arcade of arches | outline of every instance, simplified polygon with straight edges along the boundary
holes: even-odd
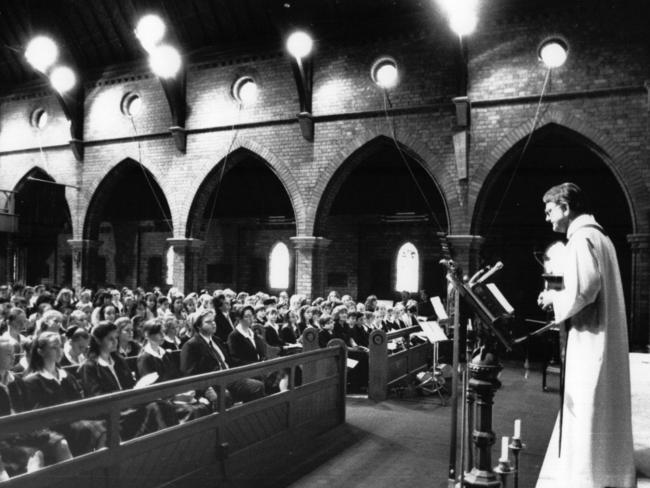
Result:
[[[61,187],[29,179],[54,180],[40,168],[30,171],[16,186],[16,212],[20,217],[19,229],[8,248],[13,255],[10,278],[21,281],[71,285],[73,280],[73,250],[82,249],[84,266],[78,268],[83,285],[176,286],[198,290],[230,287],[236,290],[280,291],[271,287],[271,251],[279,245],[296,250],[296,256],[282,260],[288,268],[288,291],[301,292],[294,277],[304,272],[297,265],[302,243],[297,233],[292,201],[286,187],[267,160],[247,149],[238,149],[216,164],[200,185],[189,211],[185,238],[175,238],[168,199],[150,170],[133,159],[125,159],[105,175],[90,202],[85,217],[83,247],[72,239],[70,213]],[[416,254],[416,286],[432,295],[446,294],[444,271],[439,264],[442,253],[437,232],[449,233],[449,205],[427,165],[417,154],[383,136],[364,144],[343,161],[327,185],[315,216],[315,232],[322,244],[309,246],[313,263],[320,259],[321,267],[312,267],[312,296],[335,290],[362,298],[372,293],[389,300],[398,298],[399,251],[405,248]],[[629,311],[633,292],[633,252],[629,237],[633,232],[632,212],[622,186],[593,143],[575,132],[552,123],[536,132],[524,157],[520,158],[523,140],[513,145],[490,171],[478,196],[470,235],[449,237],[460,258],[482,266],[501,260],[507,265],[497,280],[521,317],[539,317],[534,300],[542,283],[540,257],[546,246],[557,239],[543,219],[541,196],[551,186],[567,179],[568,174],[592,196],[594,213],[612,237],[619,256]],[[632,329],[633,336],[642,342],[644,331]]]

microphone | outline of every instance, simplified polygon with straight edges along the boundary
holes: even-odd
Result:
[[[476,283],[481,283],[485,281],[490,277],[500,270],[504,267],[503,263],[499,260],[493,267],[479,278]]]
[[[470,286],[474,284],[480,275],[489,271],[490,267],[489,265],[479,269],[469,280],[469,284]]]

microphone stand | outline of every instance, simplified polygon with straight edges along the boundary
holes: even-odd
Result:
[[[502,486],[491,464],[491,448],[495,441],[495,435],[492,429],[492,406],[497,383],[497,376],[502,367],[497,356],[492,337],[487,337],[484,343],[471,359],[465,358],[467,362],[468,385],[467,392],[463,398],[464,403],[471,397],[472,410],[463,408],[463,413],[476,419],[477,425],[472,427],[472,438],[477,456],[470,456],[472,469],[465,473],[465,466],[461,464],[461,486],[473,488],[498,488]],[[460,368],[460,354],[461,328],[466,325],[461,323],[459,315],[461,293],[466,302],[470,305],[483,321],[486,332],[492,330],[494,337],[505,345],[506,349],[511,350],[511,345],[497,329],[495,323],[498,319],[492,317],[487,309],[471,291],[463,280],[454,262],[450,260],[444,260],[440,262],[448,268],[447,279],[453,286],[455,292],[454,301],[454,367],[452,381],[452,407],[450,457],[448,487],[455,487],[456,479],[456,463],[458,388]],[[467,421],[463,417],[463,425]]]

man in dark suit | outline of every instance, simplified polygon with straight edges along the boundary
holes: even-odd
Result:
[[[226,344],[228,337],[233,331],[235,327],[230,315],[231,304],[225,294],[219,294],[213,298],[213,305],[215,313],[216,329],[216,336],[220,339],[223,344]]]
[[[180,362],[181,372],[187,376],[229,369],[229,358],[226,347],[215,334],[216,330],[215,313],[209,309],[200,314],[194,322],[195,335],[182,346]],[[227,390],[226,405],[235,401],[247,402],[264,396],[265,392],[263,382],[254,379],[244,378],[229,384]],[[202,394],[213,403],[217,401],[217,394],[211,386]]]

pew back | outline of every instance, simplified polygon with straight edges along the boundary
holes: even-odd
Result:
[[[223,371],[157,384],[138,390],[124,391],[71,403],[0,418],[0,439],[32,431],[46,426],[66,423],[81,419],[99,418],[107,420],[108,439],[106,448],[27,474],[15,477],[3,484],[6,488],[29,487],[73,488],[77,487],[110,488],[151,488],[161,486],[186,486],[194,482],[213,485],[221,478],[235,476],[237,472],[248,472],[264,465],[264,456],[271,456],[268,462],[276,462],[282,450],[299,450],[301,445],[307,445],[313,437],[343,423],[345,419],[345,385],[346,351],[340,347],[312,351]],[[210,415],[124,442],[119,439],[120,411],[193,389],[206,389],[209,385],[219,392],[219,409]],[[290,372],[289,390],[226,409],[225,394],[226,386],[239,379],[263,376],[281,370]],[[304,379],[300,386],[294,387],[294,376],[298,367],[307,368],[313,363],[329,365],[323,374]]]
[[[412,345],[409,339],[410,335],[417,332],[421,332],[420,326],[413,326],[401,330],[393,331],[387,334],[381,330],[375,330],[371,333],[369,343],[369,380],[368,397],[376,401],[386,400],[389,387],[408,381],[418,373],[429,368],[433,357],[433,346],[428,342]],[[392,341],[402,341],[404,348],[393,352],[389,351],[388,344]]]

